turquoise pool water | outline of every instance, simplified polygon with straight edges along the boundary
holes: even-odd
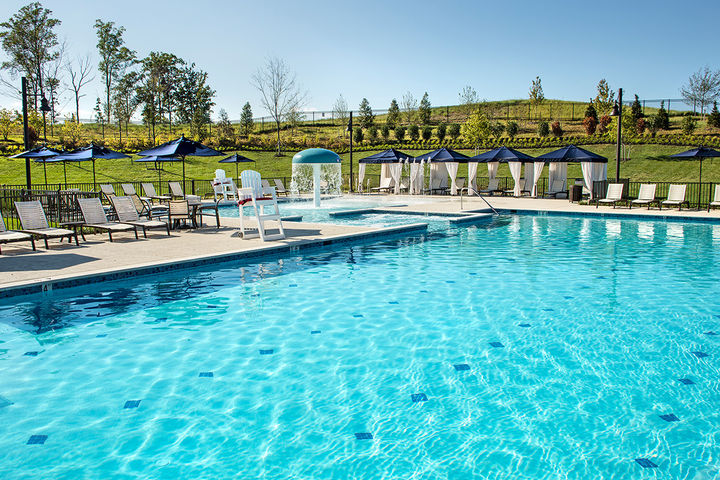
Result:
[[[44,298],[23,298],[0,308],[0,478],[219,478],[378,479],[382,478],[597,479],[713,479],[720,470],[720,372],[718,368],[720,321],[720,225],[515,215],[476,227],[452,229],[421,236],[243,264],[227,264],[69,291]]]

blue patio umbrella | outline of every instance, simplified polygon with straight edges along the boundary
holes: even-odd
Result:
[[[545,162],[582,162],[607,163],[607,158],[573,145],[569,145],[536,157],[536,159]]]
[[[60,151],[46,147],[47,146],[42,146],[14,155],[8,158],[17,158],[36,159],[33,161],[43,163],[44,175],[45,179],[45,183],[47,186],[47,179],[46,160],[50,158],[54,157],[61,153]]]
[[[161,174],[162,168],[159,164],[166,162],[178,162],[183,160],[177,157],[169,156],[160,156],[152,155],[133,160],[134,162],[147,163],[151,162],[155,164],[155,167],[158,172],[158,183],[161,184]]]
[[[702,170],[702,159],[707,158],[720,157],[720,152],[703,146],[701,146],[676,154],[670,155],[670,158],[681,160],[694,159],[699,159],[700,164],[699,171],[698,205],[700,209]]]
[[[438,162],[451,162],[466,163],[471,158],[466,155],[444,147],[441,148],[428,153],[415,157],[415,161]]]
[[[130,158],[130,156],[101,146],[97,146],[93,142],[89,146],[69,152],[63,153],[54,158],[57,161],[75,161],[79,162],[86,161],[92,161],[93,173],[93,188],[96,189],[96,182],[95,159],[117,159]]]
[[[486,163],[493,162],[506,163],[510,161],[523,162],[533,162],[534,158],[531,156],[514,149],[503,146],[478,155],[471,157],[470,160]]]
[[[223,152],[213,149],[193,140],[187,139],[182,135],[177,139],[173,140],[153,148],[139,152],[138,155],[145,156],[171,156],[178,157],[182,160],[183,178],[183,187],[185,182],[185,157],[189,155],[194,156],[216,156],[223,155]]]
[[[236,177],[239,178],[239,163],[254,162],[256,161],[254,160],[236,153],[219,161],[218,163],[234,163],[236,166]]]
[[[394,163],[403,162],[407,160],[414,161],[414,157],[410,155],[392,148],[369,156],[359,160],[359,163],[374,164]]]

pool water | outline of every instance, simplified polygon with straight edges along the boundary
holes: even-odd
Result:
[[[233,263],[57,293],[50,297],[25,297],[0,308],[0,478],[119,478],[378,479],[382,478],[595,479],[636,478],[709,479],[720,476],[720,372],[718,368],[720,321],[720,225],[520,215],[496,219],[493,223],[358,246],[346,246],[249,264]]]

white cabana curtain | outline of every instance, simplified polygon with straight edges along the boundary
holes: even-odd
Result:
[[[413,162],[410,166],[410,177],[409,194],[419,194],[417,179],[420,173],[421,169],[421,165],[417,163]]]
[[[545,163],[540,161],[536,161],[533,165],[534,172],[533,183],[531,191],[531,195],[534,197],[537,197],[537,184],[540,177],[542,173]],[[527,170],[527,165],[526,168]]]
[[[380,186],[383,187],[388,186],[388,187],[392,186],[392,178],[390,166],[392,165],[388,163],[382,163],[381,167]]]
[[[430,172],[430,186],[431,190],[441,189],[447,187],[447,170],[444,163],[440,162],[441,163],[431,163]]]
[[[488,162],[487,165],[488,169],[488,173],[489,179],[493,179],[496,178],[499,166],[499,162]]]
[[[402,170],[403,166],[402,161],[397,163],[390,164],[390,172],[392,179],[394,183],[394,194],[400,194],[401,182]]]
[[[359,165],[358,178],[358,183],[357,190],[360,192],[364,192],[363,185],[365,175],[366,165],[365,163],[360,163]]]
[[[553,182],[559,180],[563,180],[563,188],[567,188],[567,163],[563,162],[549,162],[549,168],[548,181],[549,187],[552,187]]]
[[[590,198],[593,198],[592,186],[595,181],[607,180],[607,163],[581,162],[581,167],[583,175],[584,187],[590,194]]]
[[[477,191],[477,178],[478,162],[468,162],[468,182],[469,194],[474,195]]]
[[[524,165],[525,176],[525,181],[524,190],[530,191],[532,194],[532,188],[534,181],[534,163],[526,162]]]
[[[457,195],[458,188],[457,181],[457,175],[459,167],[459,162],[445,162],[445,166],[450,177],[451,182],[450,193],[452,195]]]
[[[522,162],[508,162],[509,169],[511,174],[514,181],[514,193],[513,191],[514,196],[519,197],[521,194],[521,188],[520,181],[522,169]]]

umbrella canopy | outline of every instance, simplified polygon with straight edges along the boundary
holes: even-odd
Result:
[[[161,182],[161,172],[162,170],[159,165],[160,163],[169,162],[179,162],[183,160],[177,157],[169,156],[159,156],[153,155],[151,156],[141,157],[141,158],[134,160],[134,162],[147,163],[153,162],[158,172],[158,178],[160,184]]]
[[[470,157],[450,149],[444,147],[434,151],[415,157],[415,161],[444,162],[450,162],[467,163]]]
[[[93,142],[89,146],[60,154],[55,159],[59,161],[75,161],[79,162],[84,161],[92,161],[93,171],[93,179],[94,189],[96,186],[95,159],[117,159],[130,158],[130,156],[101,146],[97,146]]]
[[[603,163],[607,163],[607,158],[573,145],[568,145],[557,150],[536,157],[536,160],[546,162],[582,162]]]
[[[511,161],[516,162],[533,162],[534,158],[526,154],[511,148],[502,146],[500,147],[478,155],[471,157],[470,160],[481,162],[493,162],[506,163]]]
[[[412,161],[415,159],[410,155],[392,148],[369,156],[359,160],[359,163],[375,164],[394,163],[403,162],[406,160]]]
[[[698,200],[698,208],[700,208],[701,193],[702,185],[702,159],[707,158],[720,157],[720,152],[706,147],[701,146],[681,153],[671,155],[670,158],[681,160],[694,159],[699,159],[699,177]]]
[[[214,156],[223,155],[223,153],[206,146],[199,142],[188,139],[182,135],[177,139],[173,140],[153,148],[139,152],[138,155],[145,156],[175,156],[180,157],[183,163],[183,185],[185,181],[185,165],[184,160],[187,155],[196,156]]]
[[[239,163],[254,162],[256,161],[254,160],[236,153],[219,161],[219,163],[234,163],[236,166],[236,177],[239,177]]]
[[[51,149],[45,146],[42,146],[14,155],[8,158],[18,158],[35,159],[36,162],[42,162],[44,171],[45,183],[47,186],[47,179],[46,160],[54,157],[61,153],[61,152],[57,150]]]

